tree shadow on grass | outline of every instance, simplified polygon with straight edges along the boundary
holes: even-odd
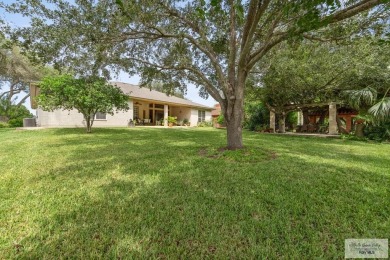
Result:
[[[198,156],[198,149],[206,145],[219,146],[221,142],[219,134],[209,133],[206,137],[196,131],[189,137],[178,131],[167,133],[163,130],[147,132],[122,130],[108,131],[104,130],[92,137],[66,135],[65,139],[50,143],[49,148],[63,153],[63,164],[54,164],[31,180],[33,189],[42,189],[43,193],[35,198],[26,198],[32,205],[36,205],[33,231],[21,240],[19,249],[9,247],[7,256],[25,258],[233,258],[283,258],[316,257],[339,258],[344,256],[344,239],[352,237],[383,237],[390,227],[386,217],[390,207],[381,205],[386,195],[382,177],[352,166],[356,173],[350,174],[342,167],[330,161],[315,162],[310,158],[314,154],[307,149],[308,143],[294,145],[294,153],[286,153],[274,160],[255,164],[230,164]],[[275,151],[285,151],[285,144],[273,141]],[[370,189],[382,184],[377,193],[364,188],[364,184],[371,184]],[[330,153],[325,146],[319,154],[325,156]],[[368,175],[372,177],[365,182],[361,179]],[[358,155],[350,160],[360,160]],[[270,141],[262,141],[267,147]]]
[[[295,137],[281,135],[277,136],[273,136],[265,134],[257,134],[249,133],[246,140],[250,140],[253,145],[258,145],[266,147],[270,147],[280,151],[281,154],[292,154],[312,157],[319,161],[329,159],[336,159],[340,161],[340,163],[347,162],[355,163],[357,168],[358,166],[363,164],[368,168],[376,168],[381,170],[386,173],[390,173],[388,167],[390,164],[390,158],[384,156],[380,157],[375,154],[378,149],[383,149],[383,153],[384,155],[386,150],[390,153],[390,146],[385,144],[373,143],[369,143],[337,139],[332,139],[311,137],[293,136]]]

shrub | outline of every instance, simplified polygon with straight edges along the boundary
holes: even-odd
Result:
[[[220,114],[217,118],[217,123],[221,125],[223,125],[225,122],[223,114]]]
[[[341,139],[346,140],[362,141],[367,141],[367,138],[365,137],[359,137],[355,135],[356,134],[352,132],[348,134],[341,134]]]
[[[265,131],[268,127],[268,125],[256,125],[255,129],[253,130],[257,132],[261,132]]]
[[[16,119],[11,119],[8,121],[9,127],[23,127],[23,118],[14,118]]]
[[[269,124],[269,111],[261,102],[258,102],[254,103],[247,103],[245,106],[245,113],[244,128],[248,129],[255,132],[256,128],[262,127]]]
[[[9,124],[5,122],[0,122],[0,128],[8,128],[9,126]]]
[[[205,121],[201,122],[198,122],[198,125],[196,126],[201,127],[212,127],[213,125],[211,121]]]
[[[168,123],[176,124],[177,122],[177,117],[170,116],[169,115],[167,119]]]
[[[289,112],[286,117],[286,126],[290,129],[292,129],[296,127],[298,119],[298,113],[294,111],[290,112]]]
[[[25,118],[29,118],[34,117],[26,107],[22,105],[20,106],[11,104],[7,107],[7,111],[3,111],[2,115],[10,119],[8,121],[8,126],[11,127],[22,127],[23,125],[23,119]]]
[[[390,120],[381,123],[376,125],[372,124],[367,124],[367,125],[364,130],[364,134],[368,139],[376,141],[390,141]]]

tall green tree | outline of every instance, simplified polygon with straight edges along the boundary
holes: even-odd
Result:
[[[29,58],[24,54],[22,53],[20,48],[14,44],[13,44],[7,39],[3,37],[0,41],[0,56],[1,60],[0,71],[0,99],[4,99],[8,100],[10,105],[14,103],[18,94],[25,93],[23,97],[17,101],[17,105],[22,105],[30,95],[29,92],[29,84],[42,78],[45,73],[49,72],[49,69],[39,64],[31,62]],[[7,85],[7,89],[3,87]]]
[[[86,68],[93,73],[107,73],[107,68],[112,64],[131,73],[141,73],[143,85],[157,80],[164,82],[164,88],[183,88],[188,81],[199,87],[201,96],[210,95],[219,102],[227,125],[227,146],[231,149],[242,148],[242,127],[246,81],[257,63],[263,59],[267,53],[282,42],[302,37],[314,39],[325,37],[334,37],[335,31],[344,34],[342,21],[361,13],[357,34],[366,29],[375,30],[383,17],[389,13],[386,1],[378,0],[344,1],[334,0],[300,1],[278,0],[213,0],[209,1],[153,0],[138,1],[134,0],[123,0],[79,1],[74,5],[58,0],[49,9],[39,0],[26,0],[7,7],[7,11],[20,12],[34,18],[30,27],[21,31],[26,43],[43,56],[58,64],[71,64],[75,68]]]
[[[168,95],[170,96],[174,96],[185,99],[184,94],[181,90],[175,89],[168,89],[169,91],[168,93],[164,87],[164,83],[162,82],[152,82],[149,86],[149,87],[151,90],[155,90],[160,92],[164,92]]]
[[[75,78],[70,75],[61,75],[55,76],[46,77],[39,83],[40,93],[37,97],[37,103],[43,110],[50,111],[57,109],[70,110],[75,109],[82,114],[86,123],[86,129],[87,133],[91,133],[96,113],[99,112],[113,115],[116,112],[122,110],[126,111],[129,109],[128,104],[129,97],[123,93],[120,88],[111,85],[101,78],[91,77],[79,78]]]
[[[23,125],[23,119],[26,118],[31,118],[32,116],[31,112],[23,105],[18,105],[12,104],[9,100],[5,99],[0,99],[0,117],[5,118],[7,123],[11,127],[22,127]]]
[[[326,103],[334,101],[345,102],[344,90],[355,90],[350,93],[358,94],[358,90],[368,86],[379,90],[389,85],[388,72],[387,66],[390,65],[388,60],[389,50],[378,43],[379,37],[366,37],[340,44],[329,42],[320,44],[306,41],[298,45],[283,44],[268,54],[269,59],[261,66],[263,70],[261,76],[257,77],[257,81],[261,82],[260,91],[252,86],[248,91],[253,93],[260,92],[253,98],[262,100],[275,110],[283,120],[283,115],[290,110],[302,109],[305,119],[305,104]]]

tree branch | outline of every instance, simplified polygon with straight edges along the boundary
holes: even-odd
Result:
[[[175,10],[164,4],[161,1],[160,4],[170,15],[177,18],[190,28],[197,33],[202,41],[202,44],[192,36],[188,34],[182,34],[187,39],[197,48],[201,51],[208,57],[216,72],[218,76],[217,79],[221,87],[225,87],[227,82],[225,76],[221,67],[217,59],[217,56],[209,42],[207,37],[199,27],[199,26],[192,22]]]
[[[21,106],[26,100],[29,96],[30,98],[30,94],[28,94],[18,102],[17,106]]]
[[[237,50],[236,49],[236,40],[237,42],[236,35],[236,11],[235,7],[234,2],[233,0],[230,0],[230,19],[229,32],[230,30],[229,36],[230,40],[229,41],[229,51],[228,70],[228,74],[229,84],[231,85],[235,85],[235,75],[236,69],[235,67]]]
[[[223,100],[223,99],[220,95],[217,90],[213,85],[211,81],[207,79],[203,73],[199,70],[193,67],[184,65],[174,66],[170,66],[162,65],[154,63],[144,60],[136,58],[130,58],[133,60],[144,64],[164,70],[172,70],[185,71],[185,70],[189,71],[193,73],[201,79],[203,83],[199,85],[204,85],[207,90],[210,94],[215,99],[219,102]]]
[[[248,14],[247,18],[247,22],[244,28],[244,31],[241,44],[241,52],[239,61],[239,65],[243,67],[247,62],[246,58],[247,58],[249,51],[250,53],[251,44],[257,25],[268,6],[270,2],[270,0],[265,0],[263,4],[263,1],[259,0],[257,6],[256,5],[256,1],[252,0],[249,6]],[[255,13],[252,12],[252,10],[255,10]]]
[[[271,49],[276,45],[281,42],[287,39],[292,35],[301,35],[305,33],[310,31],[317,30],[330,24],[338,22],[344,20],[364,11],[368,10],[373,7],[382,3],[384,1],[378,0],[364,0],[351,6],[324,17],[319,21],[319,27],[310,28],[312,27],[304,28],[299,28],[297,29],[293,27],[284,32],[277,34],[276,38],[269,43],[261,47],[250,55],[250,60],[248,63],[248,68],[250,69]]]

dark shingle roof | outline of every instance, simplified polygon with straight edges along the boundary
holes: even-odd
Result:
[[[150,90],[149,88],[122,82],[111,82],[111,84],[120,88],[124,93],[133,98],[147,99],[153,101],[158,101],[175,104],[182,105],[210,110],[214,109],[214,108],[202,105],[188,100],[173,96],[168,96],[167,94],[153,90]]]

